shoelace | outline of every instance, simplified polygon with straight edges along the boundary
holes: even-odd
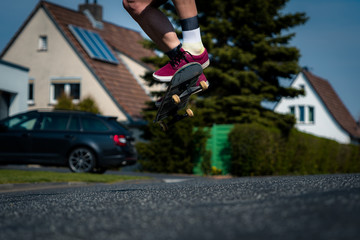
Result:
[[[173,58],[175,59],[170,60],[170,63],[173,68],[175,68],[180,64],[182,59],[186,61],[188,63],[190,62],[186,59],[185,54],[186,53],[187,53],[193,58],[192,54],[187,51],[179,51],[179,53]]]

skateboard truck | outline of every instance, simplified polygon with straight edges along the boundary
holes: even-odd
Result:
[[[172,99],[175,104],[179,104],[181,102],[181,98],[184,98],[182,97],[187,96],[197,92],[198,91],[200,91],[199,87],[197,86],[193,87],[187,87],[187,89],[179,96],[176,94],[175,93],[172,97]],[[201,86],[202,91],[204,91],[208,89],[208,86],[205,81],[201,81],[200,84],[200,88]]]

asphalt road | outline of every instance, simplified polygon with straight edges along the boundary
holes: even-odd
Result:
[[[0,193],[0,239],[60,239],[97,239],[131,239],[158,240],[183,239],[187,240],[196,239],[323,239],[329,240],[360,239],[360,174],[354,175],[332,175],[285,177],[261,177],[224,179],[163,177],[161,180],[137,183],[125,183],[109,185],[98,185]]]

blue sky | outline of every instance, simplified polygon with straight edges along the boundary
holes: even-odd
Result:
[[[352,115],[356,120],[360,120],[360,13],[360,0],[290,0],[283,12],[305,12],[310,18],[306,24],[292,29],[297,35],[290,44],[300,49],[301,54],[300,65],[306,66],[315,74],[329,81],[337,93]],[[2,1],[0,11],[0,50],[2,51],[21,25],[37,4],[39,0],[13,0],[9,1]],[[125,11],[122,6],[122,0],[97,0],[103,7],[105,20],[126,27],[142,32],[137,25]],[[77,9],[78,5],[85,2],[85,0],[48,0],[51,2],[73,9]]]

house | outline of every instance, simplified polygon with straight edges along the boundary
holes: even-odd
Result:
[[[28,75],[29,69],[25,67],[12,63],[6,61],[0,60],[0,119],[4,118],[17,113],[27,111],[28,91],[28,83],[29,79]]]
[[[36,7],[8,44],[0,55],[0,59],[29,67],[29,86],[31,99],[29,109],[51,109],[57,102],[57,98],[63,93],[70,95],[75,103],[85,97],[90,96],[94,98],[100,109],[102,114],[107,115],[117,116],[119,121],[135,124],[142,122],[141,112],[146,102],[152,100],[148,93],[153,90],[148,88],[141,76],[147,71],[152,70],[151,66],[144,63],[141,58],[155,56],[154,52],[143,47],[141,42],[145,39],[137,32],[102,20],[102,7],[96,3],[91,4],[87,1],[79,6],[79,10],[71,10],[55,4],[40,0]]]
[[[301,96],[296,98],[282,98],[277,104],[274,109],[275,112],[282,113],[290,113],[294,115],[297,121],[296,126],[298,130],[318,136],[338,141],[338,142],[347,144],[349,143],[360,144],[360,128],[358,124],[354,119],[348,110],[327,80],[321,78],[315,75],[306,69],[303,69],[296,77],[291,84],[291,87],[305,90],[305,96]]]

